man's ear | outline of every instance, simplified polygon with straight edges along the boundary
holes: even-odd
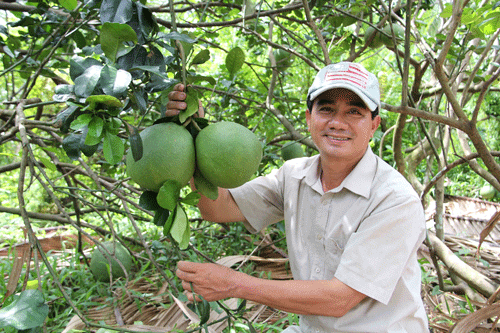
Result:
[[[381,122],[381,118],[378,114],[372,121],[372,137],[373,135],[379,126]]]

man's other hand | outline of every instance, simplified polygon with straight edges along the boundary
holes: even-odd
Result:
[[[209,263],[199,263],[183,261],[179,261],[176,276],[182,280],[182,286],[185,291],[187,296],[190,301],[194,301],[194,294],[202,296],[206,301],[211,302],[231,297],[235,297],[235,293],[237,286],[237,275],[241,273],[221,265]],[[197,298],[198,302],[201,299]]]
[[[178,83],[180,84],[175,85],[172,91],[168,95],[169,102],[167,102],[165,116],[174,116],[188,107],[185,101],[187,96],[185,92],[185,87],[182,83]],[[199,107],[197,116],[204,117],[204,111],[200,99],[199,103]]]

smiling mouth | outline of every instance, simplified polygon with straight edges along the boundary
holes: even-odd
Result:
[[[331,140],[340,141],[347,141],[351,139],[349,138],[343,137],[339,137],[328,135],[323,135],[327,138]]]

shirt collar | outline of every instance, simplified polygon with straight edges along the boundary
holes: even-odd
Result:
[[[304,167],[300,169],[296,172],[292,174],[292,177],[299,179],[304,179],[305,183],[312,188],[318,192],[323,194],[322,186],[320,178],[321,172],[319,161],[320,161],[320,154],[310,157]]]
[[[344,180],[338,188],[340,189],[344,187],[357,194],[367,198],[369,197],[376,170],[377,164],[376,156],[375,156],[370,147],[368,147],[365,153],[362,158],[348,176]]]
[[[372,182],[375,175],[377,161],[375,156],[370,147],[368,147],[364,155],[351,172],[337,188],[330,190],[333,192],[339,192],[343,187],[353,192],[366,198],[369,197]],[[301,170],[297,171],[294,175],[295,178],[300,179],[304,178],[306,184],[315,190],[320,193],[324,193],[322,187],[320,178],[321,172],[319,163],[320,159],[320,155],[314,155],[309,161]]]

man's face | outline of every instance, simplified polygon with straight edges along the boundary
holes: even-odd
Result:
[[[340,88],[327,91],[320,95],[314,100],[312,110],[306,110],[306,119],[311,136],[323,158],[340,162],[357,163],[363,156],[368,146],[369,142],[380,123],[379,115],[372,119],[371,112],[360,98],[350,90]]]

